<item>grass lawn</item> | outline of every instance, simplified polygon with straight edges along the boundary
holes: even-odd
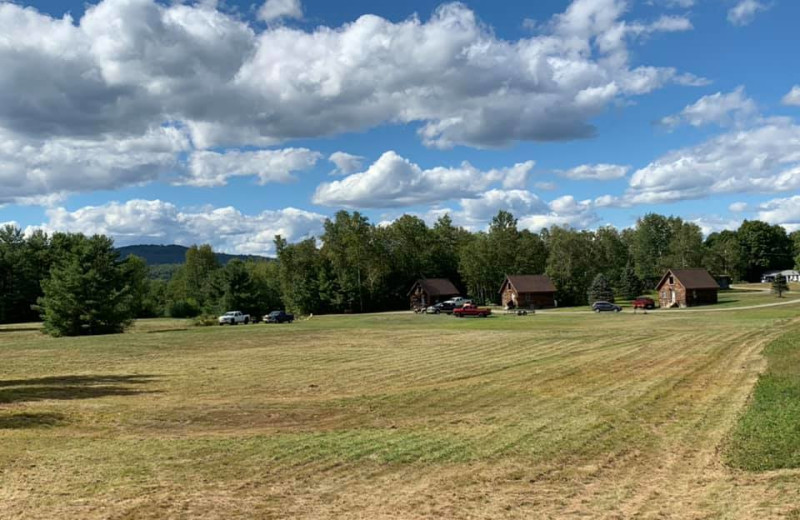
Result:
[[[543,314],[470,319],[400,313],[320,317],[285,325],[191,328],[179,320],[144,320],[123,336],[54,339],[42,335],[36,325],[0,326],[0,510],[3,518],[480,518],[539,518],[573,516],[600,518],[761,518],[800,515],[800,471],[788,469],[757,475],[726,465],[721,455],[764,367],[763,347],[800,326],[800,304],[711,314],[687,312],[606,315]]]
[[[769,344],[764,353],[768,363],[767,371],[759,378],[751,404],[742,418],[734,433],[729,451],[729,459],[732,464],[750,470],[770,470],[788,468],[800,468],[800,327],[796,327]]]

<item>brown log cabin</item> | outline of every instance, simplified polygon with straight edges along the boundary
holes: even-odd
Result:
[[[706,269],[697,268],[693,269],[672,269],[668,270],[656,287],[661,308],[688,307],[707,304],[714,304],[718,302],[718,295],[719,285]]]
[[[549,277],[545,275],[510,275],[505,278],[500,290],[502,306],[506,308],[510,307],[523,309],[538,308],[548,308],[556,306],[555,297],[556,289]]]
[[[423,308],[437,303],[442,302],[461,294],[451,281],[447,279],[420,279],[414,283],[408,293],[410,300],[410,306],[412,309],[419,308]]]

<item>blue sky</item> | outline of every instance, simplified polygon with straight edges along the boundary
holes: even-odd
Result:
[[[800,112],[799,3],[786,0],[573,0],[442,3],[426,1],[390,2],[300,0],[173,2],[149,0],[105,0],[101,2],[0,1],[0,220],[28,228],[109,233],[121,244],[209,242],[222,251],[270,254],[276,232],[295,240],[320,233],[322,220],[342,208],[360,210],[376,222],[388,222],[407,212],[432,221],[445,212],[470,229],[481,229],[498,209],[510,209],[528,229],[560,224],[589,229],[608,224],[626,228],[647,211],[675,214],[698,223],[707,232],[736,226],[745,218],[758,218],[800,230]]]

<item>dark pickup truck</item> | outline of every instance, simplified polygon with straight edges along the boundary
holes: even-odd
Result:
[[[264,317],[264,321],[267,323],[291,323],[295,320],[293,314],[289,314],[282,311],[273,311]]]

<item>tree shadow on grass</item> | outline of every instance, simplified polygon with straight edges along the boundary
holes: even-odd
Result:
[[[46,400],[64,400],[87,399],[109,396],[129,396],[154,392],[141,389],[141,385],[154,381],[158,377],[150,375],[82,375],[78,376],[59,376],[14,380],[0,380],[0,404],[6,404],[20,402]]]
[[[5,416],[0,415],[0,430],[7,429],[19,429],[38,428],[59,426],[66,422],[63,414],[51,413],[19,413]]]

